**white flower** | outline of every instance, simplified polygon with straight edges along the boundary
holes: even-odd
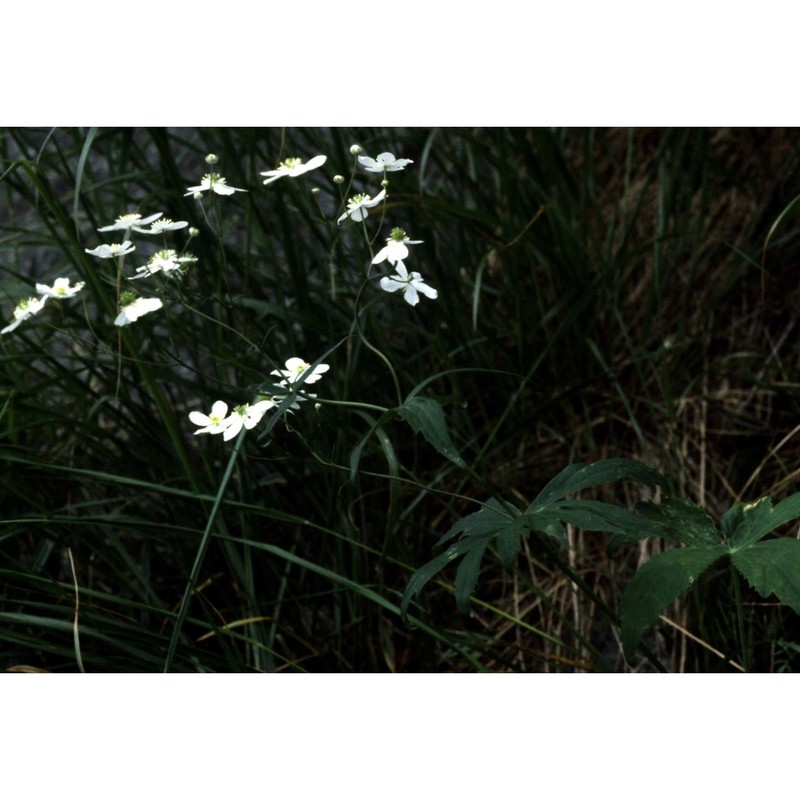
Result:
[[[259,423],[267,410],[276,404],[271,400],[261,400],[252,405],[246,404],[236,407],[231,414],[224,422],[225,429],[223,435],[223,439],[227,441],[233,438],[241,431],[242,427],[249,430]]]
[[[208,174],[204,175],[200,185],[192,187],[188,187],[188,189],[184,196],[198,194],[210,190],[220,195],[231,195],[237,191],[248,191],[227,185],[226,179],[217,173],[212,172]]]
[[[346,212],[338,218],[337,223],[341,223],[348,215],[356,221],[363,221],[368,215],[367,209],[374,207],[384,199],[386,190],[382,190],[375,198],[371,198],[370,195],[362,194],[358,194],[348,200]]]
[[[385,152],[378,155],[376,159],[366,156],[358,156],[359,162],[367,171],[377,173],[382,173],[402,170],[407,164],[414,162],[410,159],[397,159],[391,152]]]
[[[52,287],[39,283],[36,284],[37,292],[46,297],[61,299],[75,295],[84,287],[85,283],[80,282],[71,287],[69,278],[62,277],[56,279]]]
[[[184,221],[173,222],[170,218],[164,218],[152,223],[149,229],[134,227],[135,230],[141,233],[150,234],[158,234],[176,230],[188,227],[188,222]]]
[[[423,242],[420,240],[410,240],[403,229],[399,228],[394,228],[390,237],[386,239],[386,246],[380,250],[372,260],[372,264],[377,264],[387,259],[392,266],[399,261],[403,261],[408,257],[409,253],[407,245],[415,245]]]
[[[99,228],[98,231],[103,232],[118,230],[123,230],[127,231],[131,229],[139,231],[141,226],[149,224],[163,215],[160,212],[142,219],[141,214],[131,213],[118,217],[114,224]]]
[[[213,404],[210,415],[206,415],[198,411],[194,411],[189,414],[190,421],[196,425],[200,426],[199,430],[195,431],[195,435],[205,433],[215,434],[224,432],[226,429],[228,407],[226,403],[222,401],[217,401]]]
[[[167,249],[156,252],[149,260],[147,265],[136,269],[137,275],[131,277],[130,280],[147,277],[161,271],[167,273],[181,269],[186,265],[194,262],[198,259],[192,256],[178,256],[174,250]]]
[[[85,252],[103,259],[121,257],[126,255],[135,250],[135,246],[129,241],[125,241],[120,244],[113,244],[109,245],[105,244],[101,245],[93,250],[86,249]]]
[[[438,291],[424,284],[419,272],[412,272],[410,276],[401,260],[395,266],[396,274],[391,276],[381,278],[380,285],[383,290],[389,292],[403,291],[405,301],[414,307],[419,301],[418,291],[431,299],[438,298]]]
[[[299,381],[305,374],[310,369],[311,365],[300,358],[296,357],[292,357],[285,362],[286,370],[273,370],[270,374],[279,376],[284,379],[278,385],[290,385]],[[324,373],[328,371],[330,367],[326,364],[318,364],[313,370],[304,380],[304,384],[310,384],[319,381]]]
[[[125,293],[122,298],[120,312],[114,323],[117,326],[123,326],[135,321],[140,317],[150,312],[161,308],[163,304],[161,300],[157,298],[152,298],[138,297],[128,301]]]
[[[47,296],[41,298],[31,297],[23,300],[18,303],[13,312],[14,321],[0,331],[1,335],[12,331],[17,327],[25,320],[41,311],[45,304]]]
[[[266,185],[284,176],[295,177],[321,166],[326,162],[326,155],[319,155],[314,157],[304,164],[300,158],[289,158],[282,162],[277,169],[260,173],[267,178],[263,183]]]

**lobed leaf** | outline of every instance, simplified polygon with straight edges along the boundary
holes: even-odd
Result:
[[[763,542],[759,542],[744,549],[733,552],[731,556],[734,565],[745,578],[750,585],[764,597],[768,597],[773,594],[782,602],[800,615],[800,540],[791,538],[778,538]]]
[[[708,546],[690,546],[677,548],[654,556],[641,567],[631,580],[623,595],[620,608],[622,645],[625,657],[630,663],[644,631],[654,624],[664,609],[673,601],[685,593],[705,569],[729,551],[724,545]]]

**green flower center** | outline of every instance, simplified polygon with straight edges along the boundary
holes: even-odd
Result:
[[[280,166],[285,167],[291,169],[298,166],[302,164],[302,159],[295,157],[293,158],[289,158],[282,162]]]
[[[120,307],[123,308],[133,303],[137,298],[137,296],[134,292],[126,291],[121,294],[120,299]]]
[[[370,196],[366,194],[357,194],[348,200],[348,209],[353,210],[361,205],[361,204],[370,200]]]
[[[16,307],[14,311],[14,315],[15,319],[26,314],[28,310],[37,300],[34,296],[26,299],[19,302]]]
[[[390,237],[391,239],[397,242],[402,242],[406,237],[406,232],[401,228],[397,227],[392,230]]]

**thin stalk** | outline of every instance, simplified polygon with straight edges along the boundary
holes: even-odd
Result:
[[[176,620],[164,666],[164,672],[168,672],[174,656],[181,630],[187,614],[191,597],[197,582],[204,558],[211,539],[211,534],[228,484],[233,472],[246,435],[246,429],[243,429],[237,438],[226,469],[216,494],[213,506],[204,531],[181,603]]]
[[[745,672],[751,672],[749,648],[747,648],[744,619],[744,612],[740,579],[735,567],[731,567],[732,578],[735,602],[737,614],[738,630],[743,667]]]

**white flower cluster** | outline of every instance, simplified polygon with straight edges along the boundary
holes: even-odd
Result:
[[[163,217],[162,211],[143,218],[140,213],[129,213],[121,215],[113,224],[98,228],[101,233],[121,230],[125,232],[123,243],[103,244],[93,249],[85,249],[86,253],[102,259],[119,259],[118,263],[121,270],[123,258],[137,249],[128,237],[133,232],[149,235],[163,234],[189,227],[187,221],[175,221]],[[153,254],[146,265],[136,268],[136,274],[128,279],[133,280],[147,277],[159,272],[166,274],[174,273],[181,276],[188,265],[195,263],[197,259],[190,255],[180,255],[173,249],[162,249]],[[117,326],[128,325],[147,313],[163,308],[163,302],[159,298],[138,296],[131,292],[124,292],[120,298],[119,312],[113,323]]]
[[[402,291],[404,300],[411,306],[418,305],[421,294],[431,299],[435,299],[439,296],[437,290],[427,285],[419,272],[413,271],[409,273],[404,263],[409,255],[408,245],[422,244],[420,240],[411,240],[402,228],[395,227],[386,241],[386,245],[372,258],[372,264],[377,264],[387,261],[395,268],[394,274],[383,276],[378,284],[385,291],[391,293]],[[389,185],[385,174],[402,170],[408,165],[414,162],[410,159],[396,158],[392,152],[381,153],[375,158],[362,155],[360,146],[354,144],[350,152],[357,157],[359,163],[367,172],[378,173],[384,175],[383,186]],[[386,190],[382,189],[380,193],[373,198],[367,194],[357,194],[347,201],[345,212],[337,219],[339,224],[349,217],[357,222],[365,221],[371,208],[386,200]]]
[[[40,297],[33,296],[19,302],[13,312],[13,321],[0,331],[0,335],[8,333],[14,330],[24,321],[40,312],[44,307],[47,300],[52,299],[60,300],[74,296],[84,287],[85,283],[80,282],[70,286],[70,279],[66,277],[59,277],[55,281],[52,287],[38,282],[35,287]]]
[[[228,441],[236,436],[243,428],[249,430],[255,427],[269,410],[279,405],[289,394],[267,396],[259,395],[252,404],[248,403],[234,407],[230,412],[227,403],[221,400],[214,402],[209,415],[195,410],[189,413],[189,420],[200,428],[194,434],[222,434],[224,440]],[[317,382],[330,369],[328,364],[319,364],[312,369],[310,364],[296,356],[285,361],[285,370],[273,370],[270,374],[283,378],[277,385],[292,391],[292,386],[302,380],[303,385]],[[299,409],[299,401],[316,398],[314,393],[306,396],[296,396],[295,401],[291,404],[290,409]]]

